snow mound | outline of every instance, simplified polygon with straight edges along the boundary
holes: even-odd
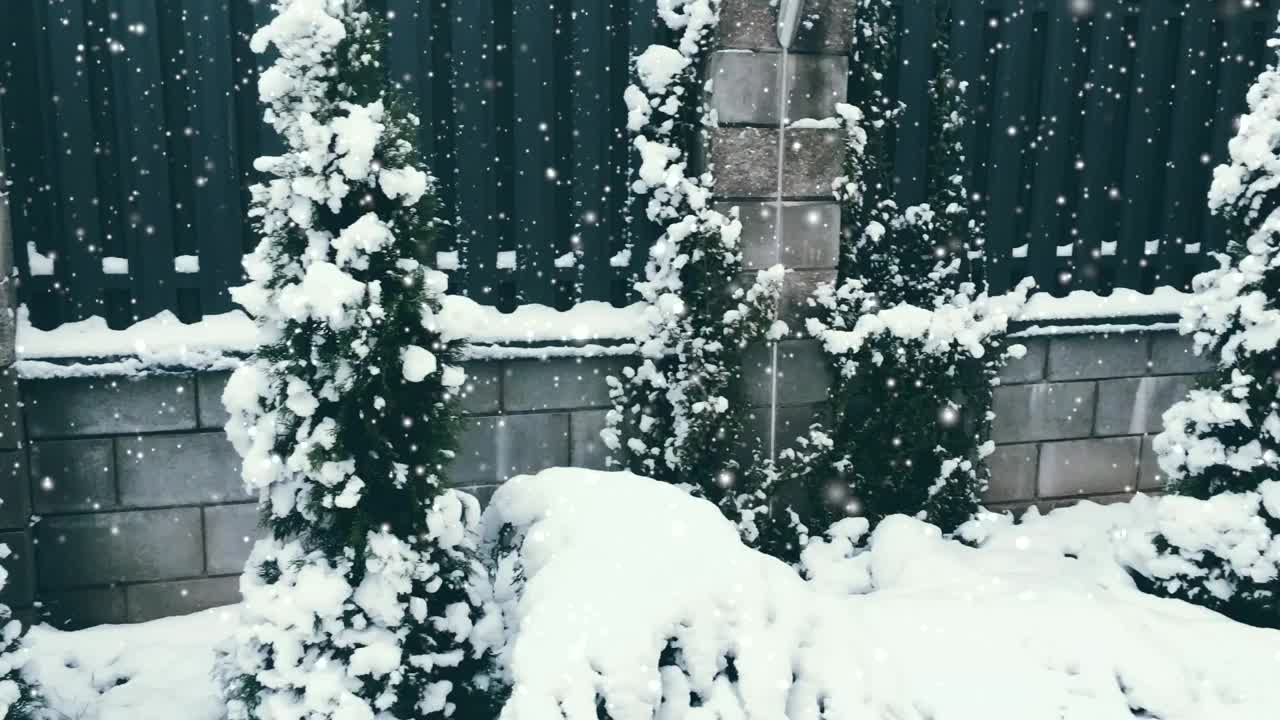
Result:
[[[1132,718],[1236,720],[1271,719],[1280,703],[1280,633],[1241,626],[1203,609],[1138,593],[1115,557],[1121,527],[1149,522],[1152,500],[1112,509],[1088,505],[1018,525],[992,517],[965,530],[982,545],[976,549],[945,538],[932,526],[899,515],[884,521],[864,544],[857,521],[838,524],[830,541],[818,541],[806,551],[808,583],[789,567],[741,546],[734,528],[710,505],[669,486],[624,473],[556,469],[512,480],[497,492],[482,524],[500,570],[497,599],[504,604],[509,640],[503,659],[514,688],[502,720],[595,720],[598,702],[613,720],[745,718],[846,719],[1102,720]]]
[[[220,720],[225,716],[225,708],[218,695],[211,676],[215,647],[231,636],[237,625],[237,608],[233,605],[184,616],[131,625],[103,626],[69,633],[46,626],[33,627],[25,638],[33,654],[24,672],[39,685],[53,719],[86,720]]]

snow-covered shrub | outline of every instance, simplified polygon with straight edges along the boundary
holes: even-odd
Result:
[[[709,123],[699,71],[718,22],[719,0],[658,0],[659,16],[678,37],[674,46],[652,45],[634,59],[636,82],[625,90],[629,127],[640,162],[631,190],[646,219],[663,229],[650,251],[644,277],[636,288],[647,305],[648,331],[639,339],[641,363],[608,380],[613,404],[602,438],[611,452],[610,463],[659,480],[686,485],[743,523],[746,535],[754,535],[753,511],[764,502],[759,488],[753,488],[739,465],[747,406],[743,397],[742,351],[748,343],[785,329],[772,327],[783,276],[781,267],[761,272],[753,286],[736,286],[742,267],[740,220],[712,209],[714,179],[710,173],[695,174],[694,151]]]
[[[14,618],[8,606],[0,604],[0,720],[28,720],[42,705],[37,689],[22,674],[30,654],[22,642],[22,623]],[[0,589],[7,584],[8,572],[0,567]],[[11,552],[7,545],[0,544],[0,558],[8,557]]]
[[[1216,256],[1220,267],[1193,279],[1194,296],[1182,313],[1180,332],[1193,338],[1196,352],[1215,358],[1217,367],[1187,398],[1164,413],[1164,430],[1152,443],[1172,492],[1236,508],[1240,512],[1217,514],[1221,519],[1211,531],[1196,517],[1171,516],[1157,541],[1170,561],[1147,578],[1153,591],[1203,604],[1247,622],[1280,627],[1280,582],[1274,562],[1280,555],[1280,498],[1270,500],[1280,479],[1280,191],[1280,69],[1273,63],[1259,77],[1248,93],[1248,113],[1241,118],[1236,136],[1229,143],[1229,162],[1215,169],[1209,200],[1211,209],[1225,217],[1233,232],[1227,253]],[[1272,536],[1271,563],[1261,567],[1248,561],[1253,551],[1267,552],[1255,543],[1268,533]]]
[[[557,469],[513,479],[498,490],[482,521],[486,547],[498,560],[499,594],[509,635],[501,659],[514,687],[500,720],[722,720],[756,718],[803,720],[1050,718],[1057,720],[1270,718],[1280,698],[1280,687],[1273,680],[1280,657],[1280,634],[1245,627],[1196,608],[1143,595],[1116,561],[1113,528],[1152,503],[1145,497],[1136,508],[1089,505],[1016,525],[1006,516],[992,516],[966,534],[979,548],[944,538],[938,528],[904,516],[888,517],[869,535],[865,518],[845,518],[807,546],[803,561],[807,581],[782,562],[746,547],[714,506],[665,484],[623,473]]]
[[[822,342],[837,371],[832,425],[813,428],[795,450],[784,453],[779,469],[784,483],[804,486],[807,500],[796,512],[802,533],[822,534],[836,520],[854,513],[875,522],[895,513],[910,514],[952,531],[976,511],[990,475],[982,459],[990,454],[991,389],[1006,355],[1003,338],[1009,319],[1029,286],[1021,285],[1012,302],[992,302],[965,278],[967,263],[980,259],[982,229],[968,210],[959,133],[966,119],[961,86],[952,76],[945,32],[933,47],[937,73],[930,83],[929,177],[926,203],[900,208],[893,185],[891,131],[902,110],[885,95],[886,74],[894,61],[894,9],[888,0],[858,0],[852,74],[858,107],[843,104],[837,108],[849,136],[845,176],[834,181],[834,194],[844,207],[845,240],[837,284],[820,287],[810,302],[815,312],[806,329]]]
[[[259,158],[254,167],[268,178],[251,188],[254,218],[262,240],[244,264],[250,283],[232,294],[257,320],[261,345],[256,357],[232,375],[223,397],[232,417],[226,430],[243,459],[243,480],[257,492],[269,536],[255,545],[241,583],[245,616],[218,668],[232,720],[360,720],[487,715],[498,704],[487,671],[489,658],[471,638],[484,613],[472,582],[484,585],[472,531],[480,511],[474,498],[441,488],[442,476],[453,457],[458,416],[452,399],[463,381],[455,341],[437,330],[445,276],[424,266],[438,229],[434,183],[415,147],[417,121],[383,75],[383,24],[349,0],[276,0],[274,18],[251,38],[254,52],[277,54],[258,82],[267,121],[283,139],[283,155]]]

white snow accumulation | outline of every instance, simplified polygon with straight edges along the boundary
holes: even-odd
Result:
[[[595,720],[598,699],[614,720],[1125,720],[1274,720],[1280,699],[1280,632],[1249,628],[1197,607],[1137,592],[1122,563],[1141,566],[1166,501],[1140,497],[1127,504],[1103,506],[1087,503],[1014,522],[1006,516],[985,515],[960,531],[976,548],[943,538],[933,526],[901,516],[888,519],[867,538],[862,519],[848,518],[805,550],[802,573],[740,544],[737,531],[713,506],[671,486],[624,473],[555,469],[511,480],[497,491],[483,518],[484,549],[496,569],[495,597],[507,627],[494,637],[513,691],[500,720]],[[221,711],[208,675],[215,645],[231,631],[230,608],[149,623],[65,633],[41,627],[32,631],[30,672],[45,684],[52,710],[82,720],[215,719]]]

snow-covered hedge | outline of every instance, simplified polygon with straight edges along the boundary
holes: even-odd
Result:
[[[1087,503],[1015,525],[1007,516],[984,515],[961,530],[978,548],[944,539],[936,527],[902,516],[889,517],[868,537],[864,518],[844,519],[802,556],[808,581],[783,563],[742,546],[735,529],[710,504],[662,484],[628,474],[559,469],[514,479],[499,489],[484,517],[485,540],[498,563],[509,640],[502,659],[515,687],[502,720],[697,720],[786,717],[792,720],[1052,718],[1056,720],[1269,718],[1280,705],[1280,633],[1247,628],[1196,607],[1151,597],[1137,591],[1117,556],[1140,559],[1162,504],[1141,497],[1131,505],[1103,507]]]
[[[1194,295],[1182,312],[1181,332],[1194,338],[1196,351],[1216,359],[1216,370],[1183,400],[1164,413],[1164,430],[1152,443],[1173,492],[1211,501],[1216,525],[1209,529],[1194,512],[1169,516],[1158,539],[1165,562],[1145,578],[1156,592],[1201,603],[1248,622],[1280,628],[1280,500],[1274,499],[1280,486],[1280,132],[1280,70],[1274,62],[1258,78],[1247,94],[1249,112],[1240,119],[1236,136],[1229,142],[1229,161],[1216,169],[1208,201],[1213,211],[1225,217],[1233,235],[1227,253],[1216,255],[1220,267],[1194,278]]]

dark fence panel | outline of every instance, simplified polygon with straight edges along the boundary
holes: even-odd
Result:
[[[1148,291],[1155,286],[1188,286],[1191,276],[1211,265],[1207,254],[1223,248],[1225,229],[1205,208],[1212,167],[1222,161],[1250,82],[1273,57],[1264,45],[1275,28],[1275,0],[899,0],[902,61],[891,82],[907,109],[896,139],[899,198],[911,204],[924,198],[925,140],[929,119],[922,99],[932,70],[927,49],[935,31],[934,1],[949,2],[955,74],[969,85],[967,96],[975,120],[965,135],[970,186],[987,225],[986,277],[993,291],[1002,292],[1028,274],[1056,295],[1079,289],[1107,292],[1119,287]]]
[[[39,328],[104,314],[115,328],[168,309],[186,321],[232,309],[228,288],[241,282],[240,256],[256,242],[245,218],[254,157],[278,151],[278,141],[261,121],[255,82],[264,62],[249,51],[248,38],[271,16],[267,0],[12,0],[0,25],[0,91],[5,94],[21,297]],[[629,57],[659,38],[654,0],[371,0],[371,6],[389,17],[388,72],[414,98],[422,121],[420,139],[439,184],[451,223],[440,246],[456,291],[500,308],[533,301],[565,307],[582,300],[629,301],[632,268],[611,268],[609,258],[626,246],[633,231],[625,220],[629,162],[622,91],[629,81]]]
[[[255,242],[245,214],[253,158],[279,150],[256,101],[256,78],[263,62],[248,49],[248,37],[270,16],[267,0],[12,0],[0,28],[0,87],[8,109],[6,125],[21,297],[39,328],[103,314],[115,328],[166,309],[187,320],[232,308],[226,288],[241,282],[238,256]],[[1223,243],[1224,227],[1204,206],[1212,166],[1222,160],[1249,82],[1270,59],[1265,49],[1276,0],[949,0],[956,74],[966,82],[975,120],[964,135],[970,183],[988,227],[988,259],[982,268],[996,292],[1031,274],[1050,291],[1183,285]],[[584,299],[626,303],[654,229],[626,221],[629,153],[622,96],[631,55],[662,37],[651,0],[370,0],[389,16],[388,71],[417,101],[423,143],[452,221],[440,247],[457,291],[506,309],[529,301],[565,307]],[[895,139],[900,197],[909,203],[925,197],[926,93],[937,0],[899,0],[902,60],[890,80],[909,108]],[[609,261],[632,246],[630,264]]]

